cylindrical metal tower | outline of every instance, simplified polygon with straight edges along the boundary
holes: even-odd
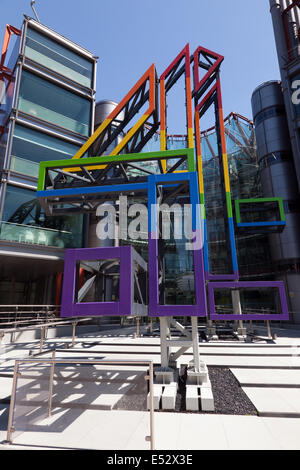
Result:
[[[117,232],[118,227],[116,225],[116,234],[114,240],[110,239],[101,240],[97,237],[96,228],[99,221],[96,216],[96,214],[91,214],[89,218],[88,243],[88,247],[96,247],[113,246],[118,243],[118,239]],[[109,114],[114,110],[118,103],[111,100],[102,100],[97,102],[95,108],[95,130],[99,127]],[[106,150],[105,154],[109,154],[116,146],[120,142],[121,138],[120,135]],[[120,113],[118,119],[122,119],[123,114]],[[97,144],[97,140],[94,147],[95,151]],[[96,155],[96,153],[93,154]]]
[[[281,83],[277,81],[271,81],[263,84],[254,91],[252,97],[252,107],[254,120],[261,180],[264,197],[282,197],[286,215],[286,226],[282,233],[275,233],[269,235],[271,253],[276,273],[283,273],[290,296],[290,303],[294,321],[300,322],[300,307],[300,272],[297,272],[297,265],[299,271],[300,255],[300,208],[298,204],[298,188],[288,129]]]
[[[293,5],[293,0],[269,0],[274,32],[281,77],[283,94],[292,152],[295,164],[295,171],[297,176],[298,192],[300,191],[300,105],[295,105],[292,100],[294,90],[293,85],[295,81],[300,79],[300,45],[299,40],[300,14],[299,7]]]

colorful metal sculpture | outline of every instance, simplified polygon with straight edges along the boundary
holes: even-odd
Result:
[[[115,201],[123,194],[146,198],[148,205],[148,267],[149,315],[162,317],[169,316],[207,316],[206,289],[208,285],[210,319],[289,319],[284,284],[277,281],[262,281],[238,282],[239,276],[229,172],[226,146],[220,75],[220,67],[224,59],[221,55],[199,46],[191,57],[188,43],[161,75],[158,81],[154,63],[146,72],[120,103],[104,121],[71,160],[48,162],[41,162],[37,195],[46,212],[53,215],[78,212],[94,212],[99,205],[106,201]],[[66,250],[65,271],[62,306],[62,315],[128,315],[133,313],[132,282],[132,252],[130,247]],[[194,247],[193,254],[195,301],[192,305],[169,305],[161,301],[159,293],[158,241],[159,235],[157,217],[158,187],[161,195],[166,190],[169,198],[179,194],[190,201],[192,208],[192,230],[201,243]],[[200,120],[211,106],[214,106],[218,151],[216,158],[220,170],[221,202],[223,207],[225,234],[231,268],[228,273],[210,273],[209,257],[208,228],[206,219]],[[76,260],[91,259],[111,257],[120,258],[120,302],[78,303],[74,297]],[[222,315],[215,310],[214,288],[231,290],[236,293],[241,289],[266,288],[278,288],[282,314],[244,314],[239,308],[239,315],[233,307],[233,313]],[[185,75],[185,90],[187,133],[186,148],[174,151],[167,151],[167,115],[166,111],[168,92],[183,74]],[[157,132],[160,124],[161,152],[140,153],[152,136]],[[248,223],[248,228],[275,225],[283,227],[285,223],[282,202],[278,197],[280,220]],[[237,200],[235,204],[238,229],[245,225],[240,219],[240,204],[262,202],[254,199],[250,201]],[[149,106],[147,110],[130,129],[125,132],[128,125],[148,100]],[[121,139],[108,157],[103,154],[119,135]],[[98,149],[98,157],[88,157],[87,153],[91,147]],[[158,109],[158,83],[160,96],[160,123]],[[192,97],[194,101],[194,132],[192,116]],[[193,63],[193,90],[191,83],[191,63]],[[151,162],[156,162],[151,171],[146,165]],[[194,137],[196,146],[196,160],[194,154]],[[200,77],[200,68],[205,74]]]

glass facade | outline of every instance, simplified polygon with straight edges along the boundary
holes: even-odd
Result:
[[[51,246],[63,248],[82,247],[82,216],[68,216],[50,217],[45,214],[36,197],[34,191],[10,185],[8,185],[5,196],[5,201],[2,216],[0,235],[0,239],[14,242],[25,243],[36,245]]]
[[[6,65],[8,69],[13,70],[16,64],[18,58],[20,45],[20,36],[18,36],[14,34],[15,35],[12,35],[10,40],[8,52],[7,51],[8,60],[6,64],[4,65]]]
[[[11,39],[9,49],[7,55],[9,57],[7,61],[4,62],[5,67],[13,73],[5,75],[0,74],[0,127],[5,125],[12,108],[12,104],[14,92],[15,85],[16,71],[14,71],[15,66],[18,56],[20,44],[20,36],[13,35]]]
[[[84,136],[88,136],[90,131],[91,101],[84,98],[37,76],[33,74],[23,70],[21,80],[18,104],[18,109],[36,118],[46,121]]]
[[[6,182],[1,184],[0,241],[4,253],[1,257],[0,284],[0,304],[53,304],[58,302],[57,277],[63,269],[63,256],[52,249],[79,248],[83,246],[83,215],[47,216],[36,197],[34,188],[39,169],[39,162],[72,158],[82,144],[91,133],[95,60],[92,55],[81,53],[80,46],[71,47],[71,42],[54,32],[42,31],[34,20],[26,18],[23,25],[21,36],[12,35],[6,59],[5,66],[14,71],[12,77],[0,77],[0,127],[0,170],[4,169],[7,175]],[[36,253],[30,260],[30,269],[26,268],[26,259],[17,252],[25,254],[31,249]],[[15,254],[7,262],[4,258],[8,243]],[[17,61],[20,50],[20,40],[24,46],[24,56],[20,62]],[[14,117],[12,106],[16,107],[19,112]],[[48,263],[48,256],[54,259]],[[40,71],[32,72],[33,67]]]
[[[35,177],[38,177],[39,165],[39,161],[47,161],[68,158],[72,158],[78,149],[78,146],[62,140],[26,127],[16,124],[14,129],[14,133],[10,164],[10,169],[19,173]]]
[[[245,289],[239,289],[242,314],[276,314],[281,314],[282,312],[278,289],[274,288],[249,288]],[[224,288],[218,289],[217,287],[214,291],[216,309],[216,313],[221,314],[231,314],[233,310],[232,290],[228,288]]]
[[[46,67],[86,87],[91,88],[92,86],[93,72],[93,63],[53,40],[41,34],[32,28],[27,29],[25,48],[25,56]]]
[[[221,187],[217,139],[216,133],[213,129],[210,133],[203,133],[201,141],[205,192],[205,198],[210,270],[211,274],[227,274],[232,269],[230,265],[226,235],[226,221],[224,217],[223,198]],[[255,138],[253,125],[238,118],[232,118],[227,120],[225,124],[226,142],[230,179],[232,202],[236,199],[263,197],[260,180]],[[235,231],[240,275],[241,279],[248,280],[260,278],[270,278],[273,274],[268,238],[267,234],[246,234]],[[169,286],[175,286],[178,273],[181,265],[176,261],[176,257],[165,255],[166,271]],[[168,150],[187,147],[186,136],[169,136],[167,142]],[[152,151],[159,150],[160,140],[156,134],[147,144],[144,151]],[[187,266],[181,272],[181,278],[189,274],[191,267]],[[178,257],[182,256],[174,243],[173,250],[178,251]]]
[[[159,259],[161,263],[161,269],[164,265],[164,277],[160,283],[160,304],[164,305],[193,305],[196,303],[195,292],[195,283],[194,266],[193,251],[186,251],[185,244],[188,240],[175,240],[173,236],[174,234],[174,221],[171,221],[171,226],[172,232],[169,240],[159,240]]]
[[[12,108],[13,97],[15,84],[15,75],[14,75],[8,79],[4,76],[0,76],[0,127],[5,125]]]
[[[211,274],[225,274],[233,271],[229,262],[226,229],[226,220],[224,216],[223,194],[221,186],[221,178],[218,154],[217,137],[215,131],[202,135],[202,149],[206,213],[207,221],[209,256]],[[226,122],[225,130],[231,191],[232,199],[254,198],[262,197],[262,192],[259,175],[259,167],[257,159],[253,126],[244,121],[232,119]],[[236,233],[239,266],[241,276],[248,275],[254,271],[253,258],[258,264],[257,268],[263,270],[265,259],[257,259],[257,254],[261,251],[257,245],[262,242],[267,249],[267,237],[243,235]]]
[[[8,128],[6,127],[3,132],[4,133],[0,134],[0,169],[4,168],[3,167],[6,150],[8,137]]]

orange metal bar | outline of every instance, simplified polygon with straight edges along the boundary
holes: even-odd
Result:
[[[109,115],[72,158],[77,159],[81,158],[97,139],[100,136],[123,109],[128,102],[135,94],[142,85],[149,79],[149,106],[147,110],[144,114],[148,118],[152,113],[155,109],[155,66],[153,63],[149,68],[132,88],[117,106]],[[126,135],[118,146],[119,151],[123,148],[126,143]],[[145,118],[144,122],[142,118],[138,121],[140,123],[139,126],[134,129],[134,133],[144,124]]]
[[[204,187],[203,164],[202,157],[201,140],[200,121],[200,117],[199,112],[205,103],[217,90],[217,85],[215,84],[209,91],[202,100],[195,108],[195,130],[196,152],[197,161],[198,179],[200,199],[200,203],[204,204]]]
[[[6,56],[10,41],[12,35],[14,34],[19,36],[21,35],[21,31],[18,29],[12,26],[7,24],[5,30],[4,38],[3,43],[1,57],[0,64],[0,68],[1,70],[4,66],[4,64]]]

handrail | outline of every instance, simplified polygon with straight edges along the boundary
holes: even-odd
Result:
[[[50,323],[43,323],[45,324],[31,325],[27,327],[14,328],[2,329],[0,327],[0,334],[1,332],[8,333],[18,331],[20,331],[36,329],[43,327],[48,327]],[[61,324],[76,323],[88,321],[92,320],[92,317],[85,318],[71,317],[68,320],[58,321],[51,323],[52,326],[61,325]]]
[[[73,328],[72,337],[72,347],[75,343],[75,339],[76,327],[78,323],[90,321],[94,318],[90,317],[83,318],[77,317],[71,317],[67,320],[44,323],[45,324],[30,325],[26,327],[4,328],[0,329],[0,343],[5,334],[10,333],[17,333],[23,331],[28,331],[40,329],[41,333],[40,342],[40,352],[42,352],[43,345],[45,338],[45,330],[53,326],[57,326],[70,324]]]
[[[1,322],[0,320],[0,333],[1,331],[1,327],[4,325],[10,325],[14,324],[15,326],[13,329],[17,328],[17,324],[21,324],[33,322],[47,322],[43,324],[39,323],[35,325],[29,325],[28,330],[30,326],[39,328],[44,326],[48,327],[49,325],[54,326],[58,324],[67,323],[71,322],[72,324],[75,320],[77,322],[90,320],[93,318],[92,317],[80,319],[77,317],[70,317],[69,320],[56,320],[58,319],[54,317],[50,317],[48,318],[29,319],[21,320],[14,320],[7,322]],[[6,328],[2,330],[9,333],[11,329]],[[26,329],[27,327],[20,327]],[[31,328],[29,329],[33,329],[35,328]]]
[[[70,231],[53,229],[45,227],[32,225],[15,223],[16,222],[10,222],[2,220],[0,222],[0,226],[3,225],[7,225],[23,227],[25,231],[25,229],[32,229],[41,230],[45,231],[58,233],[62,234],[64,233],[71,234],[72,232]]]
[[[15,325],[23,323],[31,323],[35,322],[38,323],[41,321],[57,320],[57,314],[61,307],[57,305],[15,305],[4,305],[0,305],[0,327],[6,325]],[[8,323],[4,323],[6,319]]]
[[[0,321],[0,330],[3,326],[8,325],[15,325],[15,329],[18,325],[22,324],[31,323],[37,323],[37,327],[38,326],[41,324],[36,322],[42,322],[46,320],[47,320],[50,325],[52,323],[50,322],[57,320],[56,318],[47,318],[49,319],[41,318],[36,318],[38,319],[13,320],[4,322]],[[2,320],[1,317],[0,320]],[[9,320],[9,319],[10,318],[6,319]],[[6,329],[5,329],[6,331],[8,330]]]
[[[48,304],[50,305],[44,304],[35,304],[31,305],[27,304],[0,304],[0,308],[12,307],[19,308],[19,307],[30,308],[34,307],[39,308],[55,308],[60,307],[60,305]]]
[[[55,364],[60,364],[107,365],[115,365],[124,366],[128,365],[145,366],[149,366],[149,375],[145,375],[145,379],[149,381],[149,391],[150,431],[150,436],[146,436],[146,441],[150,441],[150,450],[154,450],[154,413],[153,390],[153,361],[149,360],[137,360],[131,361],[117,360],[77,359],[59,359],[55,358],[55,350],[52,350],[52,358],[41,358],[29,359],[27,358],[15,360],[14,372],[12,389],[8,421],[7,436],[6,442],[11,444],[11,435],[13,431],[12,425],[13,419],[16,393],[17,379],[19,375],[19,364],[50,364],[51,366],[49,389],[48,416],[51,416],[52,397],[54,370]]]

